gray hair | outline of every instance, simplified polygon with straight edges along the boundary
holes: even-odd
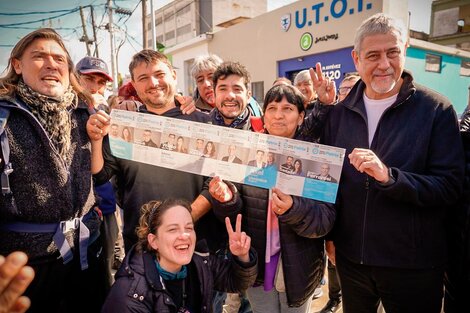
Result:
[[[361,79],[360,75],[356,73],[352,73],[347,75],[346,75],[342,81],[341,80],[340,87],[343,83],[344,82],[351,81],[356,82],[360,79]]]
[[[299,83],[306,81],[311,80],[311,76],[310,75],[309,70],[302,70],[295,76],[294,81],[294,86],[295,86]]]
[[[191,68],[191,76],[195,79],[197,78],[196,77],[200,72],[205,71],[211,70],[215,71],[216,69],[223,61],[219,56],[212,54],[211,54],[207,56],[200,56],[196,57],[193,64]]]
[[[378,34],[386,34],[394,32],[404,45],[408,44],[407,43],[408,37],[408,31],[403,22],[403,21],[387,15],[382,13],[378,13],[365,20],[357,30],[354,42],[354,49],[358,54],[360,51],[362,42],[365,37]]]

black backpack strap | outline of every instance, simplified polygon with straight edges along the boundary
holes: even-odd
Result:
[[[9,160],[10,152],[9,144],[7,135],[5,129],[10,113],[10,109],[4,107],[0,107],[0,141],[2,158],[0,164],[4,163],[3,170],[1,173],[1,187],[3,195],[11,194],[11,191],[9,181],[9,174],[13,171],[12,166]]]

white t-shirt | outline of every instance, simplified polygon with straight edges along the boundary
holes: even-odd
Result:
[[[384,111],[389,107],[396,101],[398,94],[396,94],[388,98],[377,100],[372,99],[368,98],[364,91],[363,98],[366,110],[368,123],[368,132],[369,148],[371,144],[379,121]]]

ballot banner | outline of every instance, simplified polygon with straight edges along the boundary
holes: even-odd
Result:
[[[276,187],[288,194],[334,203],[335,202],[344,159],[345,149],[248,131],[142,113],[119,110],[113,110],[111,114],[112,120],[109,131],[109,141],[112,154],[116,157],[205,176],[218,176],[222,179],[268,189]]]

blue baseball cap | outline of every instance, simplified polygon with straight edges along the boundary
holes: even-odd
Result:
[[[98,58],[87,56],[86,56],[79,61],[76,66],[76,69],[79,74],[101,74],[105,76],[109,81],[113,81],[113,78],[110,76],[108,68],[106,63],[102,60]]]

